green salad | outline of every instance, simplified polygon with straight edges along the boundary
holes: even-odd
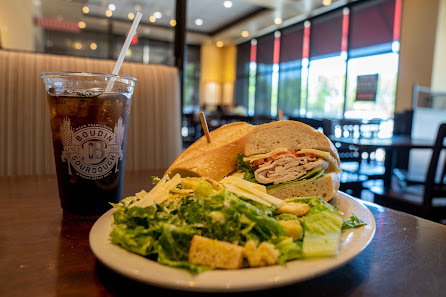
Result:
[[[137,196],[127,197],[117,204],[112,204],[115,208],[113,227],[110,237],[111,242],[127,250],[169,266],[186,269],[192,273],[198,273],[211,269],[228,269],[283,264],[289,261],[302,258],[334,256],[338,253],[340,238],[342,230],[361,226],[366,224],[354,215],[345,223],[336,206],[331,205],[319,197],[306,197],[286,200],[281,207],[260,203],[233,193],[222,186],[217,186],[206,181],[201,181],[188,189],[181,183],[169,192],[170,198],[160,203],[155,202],[148,205],[141,204]],[[221,258],[238,259],[236,264],[220,264]],[[304,214],[300,213],[303,208]]]

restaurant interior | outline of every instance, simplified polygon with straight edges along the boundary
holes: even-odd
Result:
[[[42,89],[37,74],[43,63],[69,63],[72,70],[85,71],[90,58],[104,62],[117,59],[129,26],[138,11],[144,13],[141,23],[126,53],[124,69],[141,67],[137,74],[144,73],[146,64],[166,65],[178,68],[179,87],[177,96],[161,96],[157,102],[145,80],[137,86],[132,113],[133,129],[129,137],[130,151],[126,165],[128,170],[168,167],[178,154],[204,134],[198,115],[201,110],[206,114],[209,131],[236,120],[259,124],[278,120],[280,111],[285,119],[304,122],[330,137],[338,149],[342,163],[341,190],[356,197],[420,215],[424,208],[446,207],[446,200],[439,198],[438,193],[427,195],[424,186],[427,176],[435,176],[434,184],[438,185],[444,177],[445,154],[440,152],[437,164],[430,164],[434,143],[437,138],[440,124],[446,121],[446,5],[445,1],[404,1],[400,0],[338,1],[241,1],[193,0],[186,3],[171,1],[126,1],[23,0],[19,1],[2,1],[0,12],[0,46],[3,57],[1,86],[2,100],[2,132],[3,136],[0,175],[6,176],[54,173],[48,124],[44,121],[47,111],[31,97]],[[10,89],[7,85],[12,79],[17,87],[31,88],[28,94]],[[23,58],[35,60],[36,66],[25,73]],[[16,57],[17,63],[7,57],[21,52],[27,57]],[[90,71],[109,71],[105,65]],[[434,174],[429,175],[429,165],[437,167]],[[158,117],[170,120],[161,125]],[[27,151],[39,146],[44,138],[43,148]],[[134,138],[148,139],[136,144]],[[161,145],[170,148],[162,153]],[[392,143],[396,136],[401,143]],[[61,57],[76,59],[69,62]]]
[[[76,0],[1,0],[0,5],[0,231],[0,296],[127,296],[134,291],[166,296],[190,296],[182,291],[227,292],[262,290],[260,296],[285,295],[292,291],[298,296],[441,296],[444,289],[446,196],[446,0]],[[250,280],[242,273],[200,282],[200,277],[175,280],[177,272],[148,273],[134,262],[115,258],[105,258],[111,255],[94,249],[94,221],[69,220],[60,208],[50,117],[54,116],[48,107],[47,90],[41,72],[114,73],[137,80],[133,93],[123,158],[121,164],[125,164],[124,197],[143,193],[142,186],[152,187],[150,175],[162,176],[179,155],[199,139],[211,141],[207,134],[235,121],[256,125],[285,120],[299,121],[326,135],[338,152],[340,160],[340,196],[355,204],[366,219],[363,233],[357,229],[342,237],[340,257],[331,258],[332,266],[316,265],[293,274],[260,274]],[[346,244],[360,242],[358,248],[343,258]],[[125,57],[122,67],[114,70],[120,57]],[[142,17],[133,35],[132,28],[141,13]],[[283,291],[267,291],[283,284]]]

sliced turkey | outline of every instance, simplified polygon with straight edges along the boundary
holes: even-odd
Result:
[[[263,184],[268,184],[272,183],[277,184],[289,181],[294,180],[304,175],[311,170],[318,167],[324,170],[328,168],[329,164],[327,161],[307,154],[304,156],[296,156],[296,154],[286,153],[269,159],[258,167],[254,172],[257,181]]]

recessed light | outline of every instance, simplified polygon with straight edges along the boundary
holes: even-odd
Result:
[[[150,16],[149,20],[151,21],[149,22],[153,22],[152,23],[156,21],[156,17],[152,15],[153,16]]]
[[[323,0],[322,3],[324,6],[327,6],[332,4],[332,0]]]
[[[90,47],[92,50],[96,50],[97,48],[97,44],[96,43],[92,43],[91,42]]]
[[[82,44],[79,42],[75,42],[74,45],[75,49],[79,49],[77,50],[82,49]]]
[[[195,22],[196,25],[199,26],[203,25],[203,20],[201,19],[196,19]]]
[[[86,23],[82,21],[78,22],[78,26],[81,30],[82,29],[86,28]]]
[[[280,18],[275,18],[274,21],[274,23],[278,25],[282,23],[282,19]]]
[[[176,25],[176,20],[175,19],[171,19],[170,24],[172,27]]]
[[[84,6],[82,9],[82,12],[86,14],[89,13],[89,9],[88,6]]]
[[[110,11],[115,11],[116,9],[116,5],[114,4],[110,4],[109,3],[108,8]]]
[[[141,5],[137,4],[135,5],[134,6],[134,10],[138,12],[142,10],[142,9]]]
[[[130,49],[128,49],[126,53],[126,57],[128,57],[132,56],[132,50]]]
[[[249,32],[247,31],[242,31],[241,34],[242,37],[248,37],[249,36]]]
[[[158,19],[162,18],[162,13],[160,12],[154,12],[153,16]]]
[[[107,10],[105,13],[107,17],[111,17],[113,13],[112,12],[111,10]]]
[[[224,1],[223,5],[225,6],[223,7],[230,8],[234,5],[233,4],[232,1]]]
[[[223,47],[224,45],[223,41],[217,41],[216,46],[219,47]]]
[[[129,19],[132,20],[134,19],[134,14],[133,13],[129,13],[128,16]]]

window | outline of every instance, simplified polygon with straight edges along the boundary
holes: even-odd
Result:
[[[376,118],[388,119],[393,116],[398,64],[399,36],[402,0],[371,0],[354,2],[321,15],[283,29],[277,34],[269,34],[258,38],[251,46],[251,55],[248,42],[238,46],[240,61],[237,66],[237,81],[236,102],[241,103],[246,107],[250,107],[250,115],[275,115],[277,109],[281,109],[286,116],[304,116],[318,118]],[[357,81],[360,75],[378,75],[376,101],[364,101],[356,100]]]
[[[348,17],[348,11],[337,10],[329,14],[316,18],[311,22],[310,35],[310,60],[308,74],[307,117],[326,118],[342,118],[343,112],[345,81],[346,71],[345,53],[342,55],[342,40],[343,36],[346,32],[344,19]]]
[[[301,24],[284,29],[282,32],[280,44],[279,84],[278,87],[278,109],[281,109],[286,116],[300,116],[301,100],[301,78],[302,58],[303,36],[304,28],[302,24]]]
[[[198,46],[189,45],[187,48],[187,64],[184,73],[184,82],[183,105],[183,113],[191,113],[194,111],[194,107],[199,105],[199,91],[200,69],[200,47]]]

